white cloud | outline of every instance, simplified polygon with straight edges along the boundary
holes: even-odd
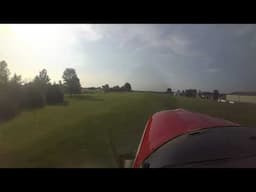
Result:
[[[73,33],[84,39],[90,41],[97,41],[103,38],[103,36],[100,32],[95,30],[93,25],[87,24],[83,24],[85,25],[78,25],[74,28],[76,33]]]

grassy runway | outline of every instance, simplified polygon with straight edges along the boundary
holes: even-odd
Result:
[[[149,116],[158,111],[168,109],[181,108],[204,113],[223,118],[250,126],[256,126],[256,105],[252,104],[235,104],[233,105],[180,97],[172,97],[166,94],[148,93],[93,93],[85,95],[75,96],[72,98],[66,97],[68,105],[51,106],[47,106],[41,109],[23,112],[10,121],[0,124],[0,167],[83,167],[87,168],[96,167],[118,167],[117,157],[122,154],[135,154],[146,122]]]

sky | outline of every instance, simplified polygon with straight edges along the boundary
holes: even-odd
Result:
[[[62,80],[62,75],[65,68],[74,68],[77,73],[83,87],[101,86],[107,83],[111,86],[117,85],[121,86],[126,82],[130,82],[133,90],[141,90],[164,91],[169,87],[175,90],[192,88],[204,91],[210,91],[217,89],[221,92],[244,91],[256,91],[256,25],[250,24],[0,24],[0,59],[7,62],[12,75],[16,73],[22,75],[23,81],[31,81],[42,69],[46,68],[52,82]]]

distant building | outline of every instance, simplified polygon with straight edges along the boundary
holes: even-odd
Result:
[[[180,96],[181,94],[180,90],[178,90],[173,94],[176,96]]]
[[[201,92],[199,96],[200,98],[205,99],[211,99],[212,101],[213,97],[213,93],[211,92]]]

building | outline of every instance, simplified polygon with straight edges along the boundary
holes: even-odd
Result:
[[[201,92],[199,96],[200,98],[205,99],[213,99],[213,93],[211,92]]]

